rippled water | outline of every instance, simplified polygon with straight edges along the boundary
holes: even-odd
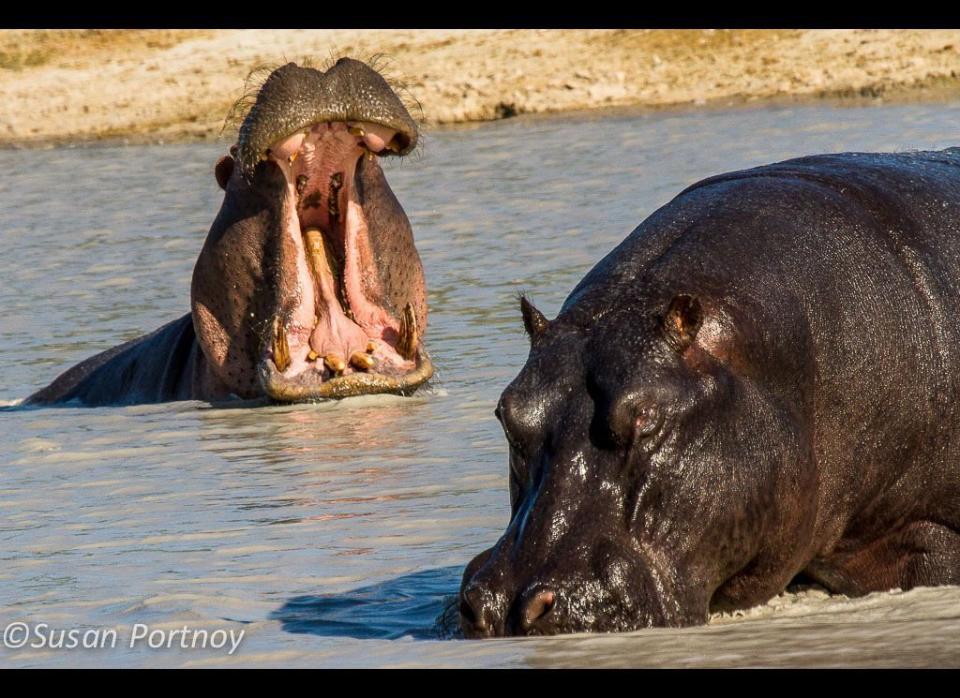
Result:
[[[498,537],[509,517],[505,448],[492,411],[499,393],[520,368],[527,353],[515,296],[522,289],[551,317],[583,273],[650,213],[689,183],[719,172],[820,151],[939,148],[960,143],[960,106],[808,107],[517,120],[427,134],[422,157],[388,168],[388,178],[412,221],[427,274],[431,314],[427,340],[439,372],[432,389],[413,398],[371,397],[318,405],[216,409],[198,402],[108,409],[40,409],[0,413],[0,623],[43,622],[54,628],[116,628],[119,646],[102,650],[0,649],[0,664],[20,666],[260,665],[355,666],[960,665],[960,589],[927,589],[848,600],[811,592],[783,597],[761,609],[689,630],[649,630],[630,634],[473,642],[443,639],[436,621],[457,587],[463,564]],[[82,358],[148,331],[187,311],[191,268],[221,199],[211,169],[224,144],[0,151],[0,367],[0,402],[15,402]],[[135,623],[161,629],[245,630],[238,652],[127,647]]]

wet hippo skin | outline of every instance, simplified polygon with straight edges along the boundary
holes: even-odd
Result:
[[[703,624],[711,611],[744,608],[765,602],[798,577],[853,596],[884,589],[960,583],[960,148],[937,152],[821,155],[715,176],[691,186],[653,214],[587,274],[550,322],[525,298],[520,305],[531,345],[527,363],[502,394],[496,412],[508,441],[511,518],[501,539],[467,565],[460,592],[461,624],[466,637],[600,631]]]

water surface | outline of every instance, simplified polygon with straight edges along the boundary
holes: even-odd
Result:
[[[436,621],[457,587],[464,563],[499,537],[509,515],[504,441],[492,413],[498,394],[520,369],[527,349],[515,297],[522,289],[551,317],[582,275],[651,212],[689,184],[708,175],[814,152],[940,148],[960,144],[960,105],[850,108],[824,106],[518,120],[427,133],[422,157],[388,167],[387,176],[412,222],[427,275],[431,315],[427,338],[438,372],[432,388],[412,398],[370,397],[317,405],[218,408],[193,402],[105,409],[39,409],[0,413],[0,627],[16,621],[48,623],[53,628],[118,628],[121,646],[107,650],[0,649],[3,666],[288,665],[311,666],[525,666],[960,665],[960,589],[926,589],[848,600],[814,592],[784,597],[761,609],[690,630],[648,630],[630,634],[474,642],[444,639]],[[191,268],[222,197],[211,171],[225,144],[0,151],[0,308],[0,404],[18,400],[82,358],[155,328],[187,311]],[[137,622],[156,628],[243,629],[244,642],[232,658],[223,651],[129,648],[122,640]]]

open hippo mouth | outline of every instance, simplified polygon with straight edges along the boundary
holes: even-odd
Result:
[[[260,88],[240,127],[238,142],[217,166],[217,177],[227,195],[194,272],[192,298],[196,331],[211,367],[222,384],[239,397],[265,396],[287,402],[377,393],[409,394],[431,377],[434,368],[422,345],[428,317],[424,276],[409,221],[383,175],[379,159],[407,155],[417,144],[419,128],[381,74],[360,61],[344,58],[325,71],[288,64],[273,71]]]
[[[266,156],[280,167],[286,180],[288,205],[282,233],[294,244],[298,291],[292,307],[274,319],[271,341],[265,343],[260,364],[261,385],[271,398],[287,401],[383,392],[408,393],[432,376],[432,364],[420,345],[419,313],[412,300],[395,309],[372,300],[382,296],[378,275],[370,273],[376,252],[363,206],[363,169],[373,164],[378,153],[405,151],[410,141],[395,129],[371,122],[324,122],[272,144]]]

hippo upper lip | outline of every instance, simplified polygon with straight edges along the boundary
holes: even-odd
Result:
[[[249,178],[271,144],[288,137],[313,124],[324,122],[354,122],[361,121],[379,124],[396,132],[389,150],[399,155],[405,155],[415,148],[418,138],[418,127],[402,102],[382,76],[362,62],[343,57],[326,72],[290,63],[274,71],[259,90],[255,103],[241,124],[238,142],[238,163],[245,177]]]

